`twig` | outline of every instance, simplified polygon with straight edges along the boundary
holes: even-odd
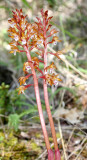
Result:
[[[70,140],[76,128],[76,126],[75,126],[72,131],[69,137],[67,144],[66,143],[66,148],[67,148]]]
[[[80,151],[75,160],[78,160],[79,157],[84,148],[87,146],[87,142]]]
[[[69,160],[70,157],[74,154],[81,148],[82,148],[82,146],[87,139],[87,135],[83,140],[80,146],[75,150],[68,156],[67,160]],[[76,158],[75,160],[77,160]],[[82,152],[82,151],[81,150],[81,152]],[[80,154],[79,153],[79,155],[80,155]]]
[[[61,139],[63,148],[65,160],[67,160],[67,157],[65,147],[63,138],[62,131],[60,123],[60,120],[58,118],[58,126]]]
[[[61,58],[62,62],[63,60],[67,67],[68,66],[70,67],[81,76],[86,79],[87,79],[87,76],[81,72],[74,66],[70,63],[69,64],[68,59],[67,61],[64,55],[64,58]],[[48,45],[48,49],[52,51],[54,53],[56,53],[54,49],[53,49],[49,46]]]

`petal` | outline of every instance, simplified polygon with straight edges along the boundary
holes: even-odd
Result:
[[[50,32],[51,36],[52,35],[58,32],[56,29],[52,29]]]

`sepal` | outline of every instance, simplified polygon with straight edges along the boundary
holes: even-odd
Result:
[[[48,151],[48,160],[54,160],[54,154],[52,150],[50,148]]]
[[[60,153],[58,148],[55,152],[55,160],[61,160],[61,158]]]

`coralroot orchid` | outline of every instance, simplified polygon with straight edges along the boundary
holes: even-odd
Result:
[[[35,23],[28,23],[26,19],[26,16],[23,15],[22,9],[18,10],[17,8],[16,11],[12,11],[13,13],[13,18],[9,19],[8,21],[10,24],[8,31],[11,34],[9,35],[12,39],[12,42],[10,42],[11,49],[10,53],[14,53],[15,56],[17,51],[17,53],[25,52],[25,53],[27,57],[27,62],[25,62],[23,66],[23,70],[24,74],[27,74],[23,77],[20,77],[19,79],[20,85],[24,85],[18,88],[18,94],[24,93],[25,90],[31,86],[34,86],[37,104],[38,110],[42,128],[48,154],[48,160],[54,160],[54,155],[52,150],[51,150],[48,136],[46,128],[44,119],[43,114],[41,103],[40,96],[39,92],[38,79],[41,78],[43,79],[44,95],[44,96],[46,107],[47,112],[50,124],[54,143],[55,155],[55,160],[60,160],[60,153],[58,149],[58,147],[56,135],[53,121],[51,113],[50,108],[47,90],[47,84],[52,85],[58,85],[58,82],[62,80],[58,77],[58,75],[53,71],[57,68],[56,67],[53,62],[48,66],[47,63],[47,56],[48,54],[52,54],[56,56],[58,58],[60,58],[59,55],[62,54],[62,51],[58,51],[57,53],[48,52],[47,49],[47,45],[51,43],[55,44],[61,41],[61,40],[58,39],[57,35],[56,35],[58,31],[55,28],[51,29],[52,25],[48,23],[52,18],[53,17],[48,17],[48,11],[45,11],[44,13],[43,9],[41,10],[42,20],[36,16],[37,20]],[[27,84],[26,81],[30,76],[34,76],[33,77],[34,84]],[[39,63],[43,63],[44,65],[44,71],[39,68]],[[35,57],[31,57],[32,51],[34,52],[34,50],[36,55]],[[50,36],[52,40],[50,42]],[[39,71],[39,77],[37,74]]]

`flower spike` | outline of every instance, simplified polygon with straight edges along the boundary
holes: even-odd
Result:
[[[48,115],[51,128],[54,144],[55,151],[59,149],[58,148],[56,134],[53,121],[50,109],[49,101],[48,96],[47,88],[47,84],[54,85],[58,85],[58,81],[61,81],[61,79],[59,79],[58,74],[57,76],[54,72],[53,74],[53,68],[56,69],[56,66],[55,68],[53,62],[51,65],[47,66],[47,56],[49,52],[47,52],[47,45],[53,43],[54,45],[58,43],[56,42],[60,42],[59,38],[55,35],[55,34],[59,31],[54,28],[55,29],[51,29],[51,25],[49,23],[49,19],[50,21],[52,17],[48,17],[48,11],[46,11],[44,12],[42,8],[41,12],[42,18],[42,26],[40,23],[36,23],[39,30],[39,38],[42,33],[43,37],[43,51],[44,67],[44,75],[40,76],[40,78],[43,78],[44,94],[45,101],[47,113]],[[58,58],[59,55],[57,54],[51,53]],[[50,70],[50,75],[48,72],[49,68]],[[55,160],[58,160],[56,155]],[[50,36],[52,40],[50,42]],[[39,51],[40,51],[39,47],[38,50]],[[59,160],[61,159],[59,156]]]

